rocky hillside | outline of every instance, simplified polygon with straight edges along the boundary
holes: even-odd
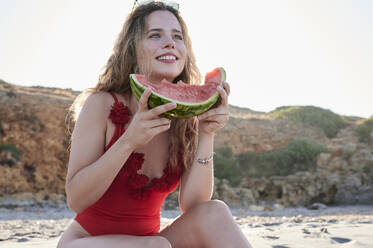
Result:
[[[271,157],[288,147],[293,140],[304,140],[323,146],[327,149],[319,152],[310,168],[282,175],[251,173],[253,167],[260,172],[260,163],[243,165],[241,160],[239,169],[241,176],[238,185],[232,187],[231,178],[216,178],[214,197],[224,200],[231,205],[248,205],[252,206],[266,204],[285,205],[308,205],[314,202],[335,203],[373,203],[373,134],[369,126],[362,142],[356,132],[356,128],[364,119],[344,117],[344,124],[334,137],[329,137],[321,126],[304,121],[299,121],[289,118],[281,118],[271,113],[258,112],[248,109],[231,106],[231,115],[228,125],[216,135],[215,148],[230,148],[234,158],[255,154]],[[65,121],[67,109],[79,92],[63,89],[39,87],[22,87],[0,81],[0,176],[0,196],[3,200],[12,197],[20,198],[31,197],[38,201],[45,199],[63,199],[69,141]],[[262,168],[268,172],[277,165],[273,163]],[[170,199],[175,198],[171,194]]]
[[[66,173],[66,162],[68,158],[67,150],[69,142],[64,118],[67,110],[77,93],[70,90],[63,90],[55,88],[31,87],[22,87],[0,82],[0,176],[0,195],[4,195],[29,192],[38,193],[38,199],[48,198],[58,194],[64,194],[64,180]]]

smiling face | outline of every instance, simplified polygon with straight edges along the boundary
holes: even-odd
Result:
[[[162,79],[166,79],[171,82],[183,71],[185,64],[187,53],[180,24],[175,16],[170,11],[159,10],[151,13],[146,19],[146,27],[144,36],[140,43],[137,59],[141,73],[146,74],[149,80],[154,83],[159,83]]]

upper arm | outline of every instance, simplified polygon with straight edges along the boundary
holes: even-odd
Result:
[[[190,175],[190,170],[184,170],[184,171],[181,177],[179,193],[178,202],[179,200],[179,205],[180,209],[184,212],[185,208],[184,204],[185,198],[184,190],[187,183],[188,179]]]
[[[85,102],[76,122],[72,135],[70,155],[68,164],[68,168],[66,182],[69,182],[74,175],[82,169],[96,161],[104,153],[106,128],[107,119],[110,109],[109,94],[105,92],[99,92],[89,96]]]

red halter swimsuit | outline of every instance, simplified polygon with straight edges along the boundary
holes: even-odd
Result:
[[[168,163],[161,178],[154,178],[149,183],[149,178],[145,175],[136,173],[142,166],[144,159],[144,154],[134,152],[129,157],[110,186],[101,198],[95,203],[87,208],[82,212],[76,215],[75,220],[88,232],[92,235],[117,234],[123,234],[143,236],[148,235],[153,235],[159,232],[160,226],[161,207],[167,195],[176,190],[179,183],[182,170],[180,163],[175,169],[171,169],[170,163]],[[125,131],[125,125],[130,119],[130,115],[128,107],[119,102],[115,95],[111,93],[114,98],[115,102],[111,110],[109,117],[116,127],[115,132],[110,142],[105,149],[105,153]]]

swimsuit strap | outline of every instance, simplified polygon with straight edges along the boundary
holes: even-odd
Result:
[[[110,113],[109,118],[115,126],[115,130],[113,135],[108,145],[106,146],[105,151],[111,147],[116,141],[125,131],[125,125],[129,120],[129,112],[128,107],[123,105],[123,103],[119,101],[115,94],[113,92],[109,92],[112,96],[114,98],[115,102],[112,106]]]
[[[109,92],[113,97],[115,101],[116,104],[119,102],[116,96],[113,92]]]

